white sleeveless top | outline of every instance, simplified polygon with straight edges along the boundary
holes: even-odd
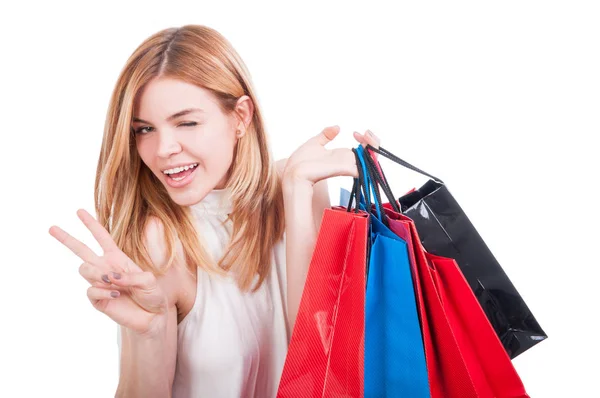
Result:
[[[176,368],[172,392],[174,398],[186,398],[215,397],[221,398],[248,397],[266,398],[275,397],[286,355],[289,339],[286,320],[286,307],[285,233],[283,239],[275,245],[272,253],[270,274],[256,292],[241,292],[233,278],[212,275],[199,268],[197,275],[197,293],[192,309],[178,325],[178,342]],[[201,202],[191,206],[201,238],[206,248],[216,261],[220,259],[231,235],[232,221],[223,223],[233,208],[229,189],[212,190]]]

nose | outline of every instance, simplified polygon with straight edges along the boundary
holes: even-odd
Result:
[[[179,153],[182,149],[182,148],[176,137],[175,133],[168,131],[164,131],[159,133],[159,139],[157,151],[157,155],[160,157],[167,158],[174,154]]]

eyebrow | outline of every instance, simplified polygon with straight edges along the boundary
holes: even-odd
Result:
[[[166,120],[169,121],[191,113],[197,112],[201,113],[205,111],[204,110],[199,108],[189,108],[178,112],[168,117]],[[134,124],[136,122],[142,123],[151,124],[151,123],[141,119],[134,117],[133,120]]]

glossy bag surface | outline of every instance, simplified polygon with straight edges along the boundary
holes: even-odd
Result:
[[[430,253],[455,260],[509,356],[514,358],[548,337],[484,241],[444,183],[438,178],[434,177],[411,165],[382,148],[376,149],[369,145],[368,149],[380,154],[405,167],[432,178],[420,188],[407,193],[398,199],[402,213],[414,221],[424,248]]]

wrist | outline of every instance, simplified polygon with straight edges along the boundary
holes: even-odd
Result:
[[[312,197],[313,193],[313,185],[311,182],[304,180],[290,180],[282,182],[282,188],[284,199],[284,201],[290,201],[299,198],[305,200]]]
[[[287,171],[283,174],[282,179],[282,187],[284,194],[293,194],[294,192],[303,191],[312,192],[314,184],[313,182],[303,177],[298,173],[293,170],[291,171]]]
[[[150,322],[147,329],[143,331],[136,330],[131,328],[123,327],[125,336],[130,339],[137,342],[150,342],[161,341],[165,339],[167,335],[168,319],[167,314],[162,315],[155,315],[153,319]]]

